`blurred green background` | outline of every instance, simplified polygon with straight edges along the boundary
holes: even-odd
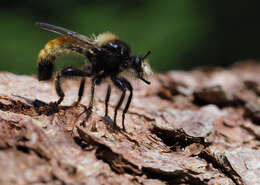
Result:
[[[166,0],[162,1],[154,0],[127,0],[123,1],[115,0],[98,0],[94,1],[86,0],[56,0],[51,1],[47,0],[43,1],[27,0],[1,0],[0,13],[0,36],[1,40],[0,49],[0,70],[23,74],[34,74],[36,71],[36,62],[38,53],[44,46],[46,42],[58,36],[56,34],[41,30],[34,26],[36,21],[40,21],[58,25],[88,35],[101,33],[105,31],[110,31],[116,34],[123,40],[130,44],[133,50],[134,54],[142,55],[148,50],[152,50],[152,54],[149,57],[150,62],[155,71],[166,71],[172,69],[189,69],[196,66],[227,66],[238,60],[253,59],[260,59],[260,54],[259,49],[260,33],[259,12],[260,2],[255,0],[249,1],[223,1],[213,0],[209,1],[203,0]],[[70,56],[59,58],[59,65],[78,65],[82,62],[82,58]]]

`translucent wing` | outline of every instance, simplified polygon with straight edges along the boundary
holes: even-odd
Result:
[[[76,32],[69,30],[65,28],[53,25],[46,23],[40,22],[36,22],[36,26],[44,30],[50,31],[55,33],[67,36],[72,39],[85,44],[89,45],[89,46],[94,48],[100,51],[100,48],[95,44],[94,40],[86,36]]]

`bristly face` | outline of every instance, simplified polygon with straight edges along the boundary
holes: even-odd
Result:
[[[127,72],[129,72],[137,78],[143,81],[148,84],[150,84],[150,82],[146,79],[149,77],[153,74],[152,70],[150,66],[146,60],[145,60],[147,57],[151,52],[149,50],[146,55],[142,57],[143,56],[131,56],[130,59],[126,62],[124,67],[125,69],[128,68]]]

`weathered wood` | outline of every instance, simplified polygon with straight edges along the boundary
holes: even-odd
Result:
[[[89,81],[86,87],[86,92],[79,106],[71,106],[76,99],[79,82],[74,80],[64,81],[63,86],[66,95],[63,104],[57,109],[51,109],[48,103],[56,101],[58,97],[55,92],[53,81],[39,82],[35,77],[14,75],[9,73],[0,72],[0,184],[246,184],[251,185],[260,184],[260,124],[259,120],[260,104],[259,90],[260,86],[260,63],[248,62],[235,65],[228,69],[198,69],[188,72],[172,71],[165,74],[155,75],[150,86],[139,83],[134,85],[134,97],[125,121],[127,134],[112,126],[112,120],[104,115],[105,107],[104,102],[106,90],[106,83],[96,89],[95,108],[92,115],[87,120],[84,105],[88,105],[89,97]],[[117,89],[112,89],[109,110],[109,116],[113,117],[114,109],[119,97]],[[121,128],[121,110],[117,122]]]

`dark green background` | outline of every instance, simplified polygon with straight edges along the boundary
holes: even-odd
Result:
[[[7,0],[1,1],[0,12],[0,36],[1,40],[0,49],[0,71],[9,71],[22,74],[24,73],[31,74],[36,72],[36,61],[39,50],[43,48],[47,41],[56,37],[56,34],[41,30],[35,27],[34,22],[39,21],[46,22],[68,28],[86,35],[97,34],[106,31],[111,31],[130,44],[135,54],[143,55],[148,50],[152,50],[152,54],[149,58],[152,66],[156,71],[164,71],[172,69],[189,69],[195,66],[202,65],[225,66],[239,60],[252,59],[260,59],[260,18],[259,13],[260,7],[260,3],[254,0],[250,1],[186,0],[166,0],[162,1],[154,0],[128,0],[124,1],[114,0],[99,0],[95,1],[81,0],[56,0],[50,1],[22,0]],[[79,65],[81,58],[68,56],[59,58],[59,65]]]

